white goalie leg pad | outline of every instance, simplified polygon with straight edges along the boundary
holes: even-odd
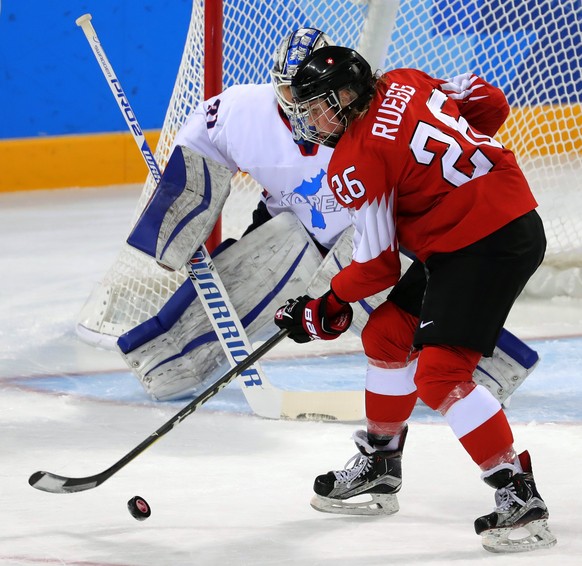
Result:
[[[155,258],[159,263],[174,270],[180,269],[188,262],[195,252],[207,239],[216,223],[230,190],[231,171],[226,167],[185,147],[177,146],[172,153],[161,179],[150,200],[127,239],[128,244]]]
[[[532,349],[504,328],[501,333],[493,354],[490,358],[482,357],[473,375],[473,380],[487,388],[500,403],[507,405],[508,399],[532,372],[538,364],[540,360],[538,353]]]
[[[214,257],[214,264],[228,293],[233,306],[244,326],[251,342],[265,339],[278,331],[273,320],[275,310],[289,298],[304,294],[308,283],[321,262],[321,255],[301,223],[291,213],[282,213],[253,231]],[[158,401],[189,397],[224,373],[229,366],[220,344],[191,281],[187,280],[157,315],[119,338],[118,345],[126,362],[136,375],[148,393]],[[227,306],[210,286],[205,296],[220,328],[222,310]],[[232,329],[225,325],[220,329],[224,337],[236,347],[237,340],[244,346]]]

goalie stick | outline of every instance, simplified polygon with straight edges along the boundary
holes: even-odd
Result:
[[[39,471],[32,474],[28,481],[29,485],[39,490],[54,493],[73,493],[92,489],[102,484],[171,430],[178,424],[216,394],[234,378],[250,367],[288,334],[288,330],[281,330],[270,338],[242,361],[226,373],[214,383],[209,386],[193,400],[164,424],[109,468],[95,475],[79,478],[73,478],[59,475],[44,471]]]
[[[363,419],[364,399],[364,391],[289,391],[276,388],[267,378],[259,364],[255,364],[253,370],[256,375],[256,379],[244,379],[240,375],[238,380],[244,395],[252,411],[261,417],[277,419],[281,418],[319,420],[357,421]],[[161,180],[161,172],[124,91],[102,47],[96,32],[91,22],[92,14],[85,14],[76,19],[76,23],[83,31],[131,133],[156,183]],[[197,261],[190,261],[187,266],[188,274],[193,284],[231,366],[236,366],[238,361],[219,328],[204,294],[200,288],[198,278],[203,274],[206,281],[212,279],[230,315],[230,322],[236,328],[246,353],[250,353],[252,349],[250,342],[215,268],[209,253],[203,243],[195,255]],[[235,354],[240,355],[240,346]]]

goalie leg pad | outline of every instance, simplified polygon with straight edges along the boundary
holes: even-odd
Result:
[[[304,294],[308,283],[321,262],[321,255],[301,223],[291,213],[282,213],[258,228],[217,255],[214,264],[227,290],[230,300],[244,327],[251,342],[264,339],[278,331],[273,321],[274,312],[287,298]],[[124,359],[150,395],[159,401],[189,397],[224,373],[228,367],[222,348],[191,281],[187,280],[156,315],[119,338],[118,345]],[[217,290],[210,286],[204,290],[206,300],[216,314],[215,320],[226,341],[239,340],[227,323],[221,322],[221,309],[228,308],[216,294]]]
[[[161,264],[174,270],[182,268],[211,233],[229,193],[232,174],[228,168],[185,147],[177,146],[172,153],[161,179],[150,200],[127,239],[128,244],[153,257]]]
[[[497,399],[502,405],[509,398],[535,368],[540,360],[538,353],[508,331],[503,328],[491,358],[482,357],[473,375],[473,380],[487,388]]]

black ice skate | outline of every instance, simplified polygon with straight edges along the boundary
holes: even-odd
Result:
[[[400,490],[402,482],[401,464],[403,447],[407,432],[407,425],[401,433],[398,449],[390,451],[377,450],[369,444],[366,431],[361,430],[356,432],[353,437],[359,452],[347,462],[343,470],[329,472],[316,478],[314,484],[315,495],[311,501],[311,506],[318,511],[331,513],[361,515],[386,515],[396,513],[399,509],[396,493]]]
[[[475,522],[475,531],[482,536],[483,547],[490,552],[520,552],[552,547],[557,542],[547,525],[549,514],[547,507],[538,492],[533,477],[529,453],[526,451],[518,456],[524,473],[520,473],[512,464],[502,464],[483,474],[482,479],[489,485],[496,488],[495,498],[496,507],[492,513],[478,518]],[[518,538],[521,527],[525,536]],[[513,534],[514,538],[509,537]]]

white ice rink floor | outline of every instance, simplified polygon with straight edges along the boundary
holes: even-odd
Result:
[[[49,494],[30,488],[26,479],[37,469],[72,476],[92,475],[109,467],[178,411],[183,404],[150,402],[116,353],[94,349],[78,341],[73,330],[77,316],[93,285],[111,264],[127,231],[139,188],[88,189],[0,195],[1,272],[0,296],[0,564],[14,566],[51,565],[84,566],[288,565],[331,566],[504,564],[579,566],[582,562],[582,304],[571,299],[544,303],[520,299],[506,326],[540,352],[543,362],[514,396],[508,411],[519,450],[527,448],[531,453],[538,486],[549,507],[551,527],[559,542],[553,549],[517,555],[492,555],[483,550],[473,530],[473,519],[493,509],[493,491],[480,481],[479,472],[441,420],[419,404],[411,422],[404,458],[404,482],[398,514],[381,518],[322,515],[309,507],[314,476],[341,467],[355,452],[350,436],[358,424],[268,421],[252,416],[238,388],[229,387],[104,484],[88,492],[66,495]],[[324,357],[319,350],[287,344],[278,346],[264,365],[278,386],[290,388],[362,388],[364,362],[354,340],[334,343]],[[154,511],[146,522],[136,522],[126,510],[126,501],[137,493],[147,499]]]

